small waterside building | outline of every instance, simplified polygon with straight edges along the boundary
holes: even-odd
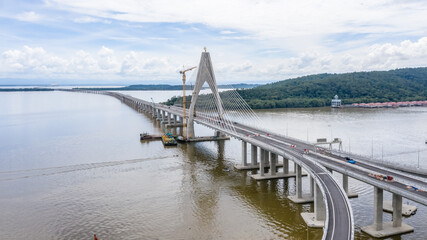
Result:
[[[331,107],[333,108],[337,108],[341,107],[341,101],[342,100],[338,99],[338,95],[335,95],[333,99],[331,101]]]

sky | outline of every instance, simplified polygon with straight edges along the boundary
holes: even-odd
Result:
[[[0,0],[0,84],[149,84],[156,83],[181,84],[180,69],[197,65],[204,47],[210,52],[218,83],[267,83],[310,74],[381,70],[409,67],[427,67],[427,1],[411,0],[304,0],[297,1],[279,0],[256,1],[252,0],[119,0],[35,0],[31,1],[13,0]]]

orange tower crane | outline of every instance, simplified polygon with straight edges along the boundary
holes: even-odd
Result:
[[[183,85],[183,126],[184,130],[183,132],[184,136],[182,137],[186,138],[186,130],[185,132],[186,124],[186,103],[185,86],[186,77],[185,73],[188,71],[192,70],[196,68],[196,66],[186,69],[184,69],[179,73],[183,75],[182,77]]]

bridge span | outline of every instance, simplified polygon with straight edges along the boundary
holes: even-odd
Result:
[[[258,174],[250,176],[258,180],[292,177],[296,177],[296,195],[288,198],[297,203],[314,202],[314,213],[300,213],[309,226],[316,227],[323,227],[323,239],[334,239],[341,240],[354,238],[354,221],[352,211],[348,197],[354,196],[348,189],[348,176],[374,186],[374,224],[361,229],[373,237],[384,237],[413,231],[412,227],[402,222],[402,197],[404,197],[427,206],[427,192],[413,190],[417,188],[408,188],[409,185],[427,189],[426,182],[413,175],[392,170],[384,166],[380,167],[365,161],[357,155],[349,155],[316,147],[314,144],[285,136],[252,126],[227,117],[219,95],[209,53],[203,52],[200,62],[195,86],[188,116],[184,114],[183,108],[153,103],[119,93],[111,92],[84,90],[66,90],[109,95],[118,99],[138,111],[146,112],[169,126],[187,126],[184,135],[188,138],[195,138],[194,129],[194,122],[215,130],[223,135],[227,135],[242,141],[242,163],[235,167],[244,170],[258,170]],[[204,83],[208,83],[213,93],[214,99],[212,104],[214,112],[208,113],[195,110],[195,104]],[[383,190],[393,193],[392,212],[394,221],[383,223]],[[309,196],[302,194],[302,167],[310,176],[311,187]],[[341,187],[331,175],[332,171],[340,172],[343,176],[343,181]],[[377,179],[372,174],[392,175],[396,181]],[[346,156],[355,159],[357,163],[351,164],[346,161]],[[248,160],[247,143],[251,144],[250,153],[250,164]],[[294,163],[294,172],[289,171],[289,160]],[[279,155],[284,159],[279,164]],[[279,167],[284,170],[279,172]]]
[[[354,224],[352,212],[350,204],[343,189],[337,184],[326,168],[315,162],[307,158],[302,149],[291,149],[288,144],[277,140],[273,140],[272,135],[268,136],[266,134],[255,137],[246,137],[254,134],[259,130],[235,123],[235,127],[236,131],[231,131],[222,124],[215,121],[211,121],[208,117],[199,116],[193,120],[200,124],[221,132],[243,141],[244,144],[249,143],[254,147],[260,148],[262,154],[260,161],[256,160],[255,165],[266,167],[265,165],[270,158],[272,165],[277,165],[278,161],[278,156],[282,156],[283,159],[290,160],[297,164],[297,174],[301,179],[301,166],[305,169],[317,184],[313,186],[313,194],[315,206],[315,213],[307,217],[317,222],[321,222],[324,230],[323,239],[353,239],[354,229]],[[92,91],[82,91],[85,92],[103,94],[115,97],[131,106],[139,111],[145,111],[160,119],[168,113],[167,118],[163,118],[164,122],[172,123],[176,120],[182,122],[183,113],[182,108],[171,107],[156,103],[155,104],[123,94],[110,92]],[[299,190],[302,186],[300,180],[299,182]],[[274,171],[278,170],[274,167],[270,166]]]
[[[252,144],[251,155],[251,163],[247,162],[247,154],[242,152],[242,164],[249,169],[271,168],[269,171],[259,171],[259,175],[263,175],[267,179],[281,177],[278,167],[278,155],[283,157],[282,165],[289,166],[286,161],[290,160],[297,164],[296,170],[293,175],[284,168],[282,174],[297,177],[297,198],[304,198],[300,192],[301,184],[298,180],[301,176],[301,167],[303,167],[316,182],[312,189],[312,198],[315,204],[315,212],[311,217],[319,222],[325,222],[323,239],[353,239],[354,223],[351,207],[347,197],[348,192],[348,176],[374,186],[375,195],[374,204],[374,223],[371,227],[382,234],[386,234],[390,231],[390,227],[397,230],[413,231],[412,227],[402,223],[402,196],[427,206],[427,192],[414,190],[406,186],[410,184],[421,187],[427,187],[425,182],[412,175],[376,166],[358,159],[357,155],[349,156],[356,160],[357,164],[349,164],[345,159],[342,153],[319,148],[312,144],[304,141],[273,133],[265,130],[233,122],[234,132],[225,127],[223,122],[213,121],[207,116],[199,115],[193,120],[197,123],[231,136],[242,141],[242,148],[247,148],[246,143]],[[119,93],[110,92],[79,90],[84,92],[108,95],[118,99],[139,111],[143,111],[162,121],[170,124],[183,122],[183,113],[182,108],[153,103]],[[382,200],[383,190],[393,193],[393,223],[383,223],[383,204]],[[370,176],[369,173],[380,173],[393,176],[397,181],[384,182]],[[330,173],[332,170],[343,174],[343,183],[340,187]],[[259,160],[257,151],[258,147],[261,151]]]

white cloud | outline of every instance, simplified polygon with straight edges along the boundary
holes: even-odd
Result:
[[[110,24],[111,22],[112,21],[98,18],[96,18],[88,16],[83,16],[85,17],[81,17],[74,19],[74,22],[79,23],[101,23]]]
[[[5,75],[18,77],[33,76],[41,76],[45,78],[60,78],[78,77],[78,79],[120,79],[145,81],[177,79],[184,60],[179,56],[155,56],[146,52],[128,51],[117,52],[109,47],[101,46],[97,52],[90,52],[79,50],[69,56],[61,55],[61,53],[52,53],[40,47],[33,47],[25,46],[21,49],[12,49],[2,52],[0,60],[0,77]],[[212,55],[214,67],[218,82],[222,83],[228,81],[246,81],[279,80],[302,75],[329,72],[345,72],[375,70],[385,70],[406,67],[418,67],[427,62],[427,36],[416,41],[405,40],[397,44],[386,43],[373,45],[365,49],[357,49],[352,52],[338,53],[333,53],[326,51],[311,51],[303,52],[295,57],[236,61],[228,56]],[[188,66],[197,64],[192,62]]]
[[[0,75],[17,76],[26,77],[31,76],[33,77],[40,76],[44,78],[67,78],[71,76],[78,77],[78,79],[105,79],[106,74],[110,79],[119,79],[123,77],[130,79],[140,78],[150,80],[163,79],[167,79],[177,73],[177,67],[179,64],[173,62],[169,59],[164,57],[159,58],[147,56],[141,52],[130,51],[122,57],[113,50],[104,46],[102,46],[96,54],[80,50],[69,56],[57,56],[48,52],[44,49],[40,47],[33,47],[25,46],[21,49],[14,49],[5,51],[1,54],[0,63]]]
[[[220,34],[232,34],[237,33],[232,31],[226,30],[222,31],[220,31]]]
[[[40,20],[41,20],[42,16],[32,11],[28,12],[24,12],[20,14],[17,15],[16,18],[17,19],[21,21],[30,22],[36,22]]]
[[[336,0],[320,1],[316,0],[296,1],[273,0],[269,1],[239,0],[231,1],[225,0],[209,1],[192,0],[180,1],[156,0],[139,1],[129,0],[118,1],[112,0],[106,0],[101,4],[94,0],[79,1],[71,0],[50,0],[49,3],[61,9],[93,16],[99,18],[113,19],[131,22],[199,23],[221,29],[233,29],[246,35],[255,37],[259,39],[287,39],[278,42],[281,46],[299,50],[309,47],[319,47],[319,40],[333,34],[350,33],[364,33],[369,34],[373,33],[418,35],[425,32],[427,25],[426,17],[427,5],[422,1],[404,1],[386,0],[376,1],[354,0]],[[225,35],[235,33],[228,30],[224,30],[219,33]]]

